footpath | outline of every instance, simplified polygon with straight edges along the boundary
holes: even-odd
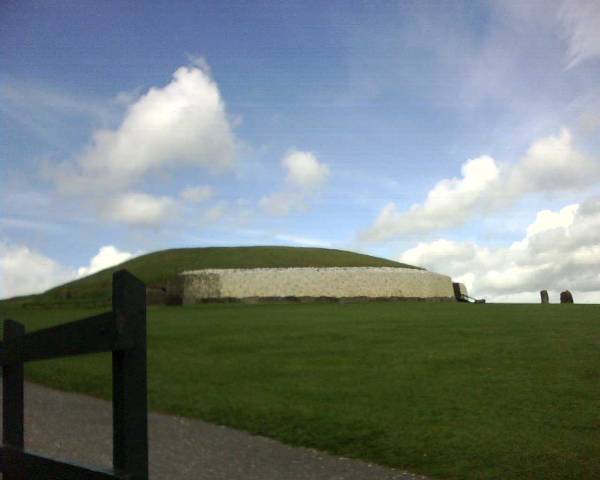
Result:
[[[149,417],[150,475],[152,479],[189,480],[428,480],[424,477],[359,461],[336,457],[315,450],[287,446],[277,441],[205,422],[173,416],[151,413]],[[25,436],[27,449],[53,458],[100,467],[110,467],[112,455],[112,408],[110,402],[77,394],[62,392],[27,382],[25,394]]]

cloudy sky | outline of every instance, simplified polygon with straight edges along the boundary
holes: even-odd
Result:
[[[600,0],[471,2],[176,2],[36,2],[8,0],[0,3],[0,160],[2,167],[0,198],[0,297],[36,292],[114,264],[141,253],[172,247],[255,244],[321,246],[355,250],[416,264],[465,282],[473,294],[494,301],[539,301],[539,289],[549,289],[554,302],[560,290],[570,288],[577,302],[600,302]]]

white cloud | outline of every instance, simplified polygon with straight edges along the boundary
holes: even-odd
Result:
[[[87,266],[80,267],[76,270],[68,266],[63,265],[50,258],[23,245],[17,245],[0,241],[0,298],[8,298],[16,296],[40,293],[59,285],[121,263],[133,257],[132,253],[120,250],[112,245],[102,246],[96,255],[92,258]]]
[[[64,227],[57,223],[35,220],[30,220],[21,218],[5,217],[0,217],[0,226],[7,229],[19,229],[43,232],[47,232],[51,231],[56,232],[60,232],[64,230]]]
[[[118,250],[117,248],[111,245],[107,245],[100,248],[98,252],[90,261],[89,265],[84,267],[79,267],[77,271],[77,276],[80,277],[86,276],[116,265],[120,264],[128,260],[134,256],[132,253]]]
[[[589,59],[600,56],[600,9],[600,3],[596,0],[565,0],[562,6],[559,10],[559,18],[565,28],[567,39],[569,43],[569,55],[570,59],[569,68]]]
[[[259,204],[263,210],[272,215],[277,216],[285,216],[293,212],[302,211],[307,210],[307,206],[304,192],[290,191],[280,191],[263,197],[259,200]]]
[[[140,97],[144,89],[138,87],[138,88],[128,91],[122,91],[116,94],[114,98],[113,97],[113,102],[118,105],[124,107],[128,107],[136,102]]]
[[[113,221],[133,226],[152,226],[160,223],[173,215],[177,203],[172,199],[168,197],[155,197],[144,193],[130,192],[119,196],[107,204],[103,213],[106,219]]]
[[[378,241],[405,234],[430,231],[454,226],[463,222],[479,208],[487,205],[481,198],[487,195],[499,179],[499,170],[493,158],[485,155],[468,161],[461,168],[462,177],[442,180],[436,184],[422,204],[415,204],[407,211],[400,211],[395,203],[391,202],[383,208],[372,227],[362,235],[364,239]]]
[[[129,192],[118,195],[104,204],[102,214],[105,219],[132,227],[155,227],[168,222],[174,222],[186,218],[192,222],[202,219],[202,223],[214,223],[222,219],[227,213],[227,202],[220,202],[215,204],[202,206],[202,208],[194,206],[192,210],[186,209],[184,202],[195,204],[204,203],[212,197],[215,191],[210,187],[187,187],[181,191],[178,198],[166,196],[155,196],[140,192]],[[188,217],[193,214],[193,218]]]
[[[506,247],[488,247],[469,242],[459,242],[443,239],[430,242],[422,242],[402,254],[398,260],[451,275],[455,280],[464,282],[475,296],[482,296],[494,301],[539,301],[539,290],[548,289],[556,302],[560,291],[568,289],[574,293],[575,300],[600,303],[600,199],[592,199],[581,204],[569,205],[556,212],[547,210],[539,212],[524,238]]]
[[[71,280],[75,275],[74,270],[64,266],[45,256],[22,245],[15,245],[0,241],[0,298],[6,298],[40,292],[61,283]]]
[[[113,116],[113,112],[109,106],[95,98],[73,97],[60,92],[51,90],[37,86],[28,85],[21,82],[17,83],[4,82],[0,95],[3,101],[9,102],[19,109],[24,109],[29,115],[44,116],[42,112],[53,111],[58,111],[69,114],[77,114],[87,116],[101,122],[105,121]],[[32,123],[36,119],[30,119]]]
[[[543,210],[537,213],[535,221],[527,227],[527,237],[531,237],[539,233],[557,228],[568,228],[572,223],[579,207],[580,206],[576,204],[567,206],[557,212],[554,212],[550,210]]]
[[[214,189],[209,186],[199,186],[193,187],[189,186],[180,191],[180,197],[184,200],[190,202],[198,203],[203,202],[211,198],[214,194]]]
[[[194,57],[192,66],[179,68],[174,74],[172,81],[163,87],[154,87],[135,99],[130,95],[120,95],[119,100],[128,106],[119,127],[114,130],[96,130],[90,143],[81,154],[72,161],[53,166],[46,163],[44,172],[54,181],[59,192],[86,196],[81,199],[99,212],[105,220],[133,226],[152,226],[174,217],[173,213],[179,213],[184,203],[201,203],[215,195],[212,187],[199,185],[185,187],[176,195],[154,196],[136,191],[132,187],[154,177],[160,178],[161,184],[179,169],[188,167],[202,168],[213,173],[233,168],[236,143],[218,87],[211,77],[208,64]],[[220,215],[214,207],[204,215],[208,221]]]
[[[191,53],[187,53],[186,55],[190,64],[201,69],[203,71],[210,75],[211,73],[211,69],[209,64],[205,57],[197,55]]]
[[[297,150],[293,150],[282,159],[281,166],[286,172],[286,185],[282,190],[262,197],[258,203],[267,213],[277,216],[285,216],[293,212],[304,211],[308,209],[311,197],[315,196],[320,188],[326,183],[330,174],[330,168],[325,164],[321,163],[313,153]]]
[[[332,247],[330,242],[315,238],[286,234],[277,234],[273,237],[277,240],[302,246],[315,247]]]
[[[327,179],[330,173],[329,167],[319,162],[313,153],[303,151],[293,150],[284,157],[282,161],[282,165],[287,171],[287,176],[286,180],[292,185],[304,189],[312,189],[323,185]]]
[[[216,222],[222,219],[226,215],[227,211],[227,205],[224,201],[208,208],[204,213],[204,219],[209,222],[212,223]]]
[[[393,201],[383,207],[373,225],[360,236],[365,241],[381,241],[400,236],[442,230],[460,226],[475,215],[503,207],[518,200],[527,194],[574,190],[593,185],[600,177],[600,164],[575,148],[569,129],[563,129],[558,135],[545,137],[535,141],[520,160],[512,165],[498,165],[494,159],[488,156],[482,156],[465,162],[461,167],[462,178],[442,179],[428,193],[424,202],[412,205],[408,210],[402,210]]]
[[[174,73],[172,81],[162,88],[152,88],[129,107],[121,124],[116,130],[99,130],[94,133],[92,142],[73,163],[69,162],[61,165],[58,169],[47,167],[48,174],[53,177],[61,191],[75,193],[88,193],[92,191],[123,190],[140,181],[150,172],[184,165],[203,167],[214,172],[231,168],[233,164],[235,145],[233,134],[227,119],[225,107],[216,84],[205,70],[193,67],[181,67]]]
[[[570,130],[564,128],[558,135],[545,137],[536,141],[531,145],[526,154],[513,168],[509,181],[510,193],[513,197],[528,192],[565,190],[577,188],[589,184],[597,179],[600,172],[598,164],[575,148]]]
[[[581,114],[579,123],[580,127],[584,132],[589,134],[593,133],[597,130],[600,130],[600,113],[595,108],[594,111],[588,111]]]

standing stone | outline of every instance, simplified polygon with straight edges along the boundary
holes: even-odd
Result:
[[[574,302],[573,297],[570,291],[566,290],[566,291],[561,292],[560,297],[560,303],[568,303],[573,304]]]
[[[549,302],[549,298],[548,291],[546,290],[541,290],[540,293],[541,299],[541,303],[544,304],[548,304]]]

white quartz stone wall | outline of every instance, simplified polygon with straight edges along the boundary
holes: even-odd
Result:
[[[414,269],[386,267],[349,267],[347,268],[277,268],[243,269],[209,269],[183,272],[180,276],[184,304],[197,303],[205,299],[234,298],[234,299],[296,297],[324,297],[341,298],[368,297],[385,298],[455,299],[451,278],[447,276],[422,270]]]

